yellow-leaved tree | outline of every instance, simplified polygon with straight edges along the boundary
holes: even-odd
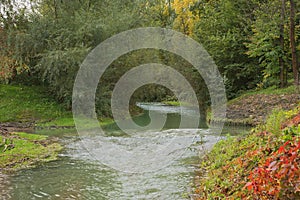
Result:
[[[174,11],[176,15],[176,18],[174,19],[173,26],[174,29],[179,31],[187,35],[191,36],[193,35],[195,23],[199,20],[199,16],[197,14],[193,13],[193,7],[197,1],[198,0],[174,0],[171,4],[172,8]]]

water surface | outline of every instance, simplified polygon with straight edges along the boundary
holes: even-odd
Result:
[[[105,138],[111,142],[121,145],[125,148],[129,149],[145,145],[145,141],[157,142],[161,142],[161,138],[166,138],[170,136],[184,138],[191,140],[192,145],[185,149],[183,154],[168,165],[160,170],[144,173],[127,173],[113,169],[103,164],[93,157],[85,148],[82,143],[94,145],[95,152],[98,147],[92,142],[97,140],[97,136],[94,138],[88,137],[80,139],[75,131],[56,134],[55,135],[60,137],[60,141],[66,145],[65,150],[61,153],[58,161],[46,163],[36,168],[27,170],[23,170],[10,177],[0,178],[1,182],[0,190],[2,199],[24,200],[45,199],[93,199],[97,200],[116,199],[153,199],[172,200],[189,199],[188,194],[191,190],[190,186],[192,181],[194,171],[198,162],[199,153],[209,150],[221,137],[212,133],[205,126],[201,127],[201,122],[199,129],[177,129],[180,122],[180,108],[158,104],[146,104],[141,107],[146,110],[153,110],[157,112],[168,113],[168,120],[163,130],[161,131],[142,133],[136,137],[129,137],[121,133],[115,124],[105,128],[110,134]],[[145,124],[150,123],[147,113],[135,119],[136,123]],[[177,151],[172,151],[166,156],[173,156]],[[144,160],[137,160],[136,165],[142,164]],[[192,111],[186,109],[185,112],[188,116]],[[122,164],[122,158],[120,158],[120,164]],[[155,138],[159,137],[159,141]]]

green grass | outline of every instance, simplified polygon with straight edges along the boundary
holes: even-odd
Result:
[[[22,138],[23,139],[25,139],[29,141],[39,141],[46,140],[47,138],[47,136],[34,134],[30,134],[22,132],[18,132],[13,134],[16,135]]]
[[[60,144],[56,143],[52,143],[47,140],[47,136],[33,134],[23,133],[13,133],[10,137],[4,136],[0,136],[0,169],[11,171],[35,166],[38,163],[51,161],[56,159],[58,153],[62,148]],[[6,144],[13,144],[14,148],[5,150],[3,153],[4,147],[4,138],[6,138]]]
[[[41,87],[31,86],[18,86],[4,85],[0,85],[0,97],[1,101],[0,106],[0,122],[44,122],[54,120],[60,118],[69,118],[72,116],[70,111],[66,111],[63,107],[54,101],[51,97],[47,96],[45,88]]]
[[[248,91],[244,93],[240,96],[234,99],[229,101],[228,104],[232,104],[241,99],[251,95],[263,94],[270,95],[278,95],[295,94],[299,94],[300,92],[300,88],[297,88],[297,87],[293,85],[285,88],[278,88],[275,86],[270,87],[265,89],[255,90]]]
[[[42,127],[58,126],[71,127],[75,126],[75,124],[73,118],[74,117],[60,117],[62,118],[57,118],[51,121],[45,122],[37,123],[37,126]]]
[[[285,88],[278,88],[274,86],[264,89],[248,92],[248,94],[274,94],[278,95],[285,94],[294,94],[299,93],[299,88],[298,88],[293,85]]]
[[[180,106],[180,102],[178,101],[163,101],[164,104],[172,106]]]
[[[50,126],[59,127],[75,127],[75,123],[73,117],[61,117],[63,118],[58,118],[48,122],[42,123],[38,123],[37,126],[42,127],[52,127]],[[104,126],[114,123],[114,120],[109,118],[101,119],[99,120],[99,124],[94,124],[90,119],[86,118],[81,118],[83,119],[80,119],[81,126],[85,127],[86,128],[91,128],[99,126],[97,125]]]
[[[180,105],[185,106],[191,106],[191,104],[187,102],[172,101],[164,101],[161,103],[171,106],[182,106]]]
[[[72,113],[71,111],[67,111],[64,107],[55,101],[52,97],[48,96],[49,94],[46,89],[42,87],[32,86],[6,85],[0,84],[0,122],[20,122],[24,123],[29,122],[34,122],[36,126],[43,127],[49,127],[53,126],[58,127],[71,127],[75,126]],[[100,125],[106,125],[114,122],[112,119],[104,118],[106,119],[100,119]],[[92,126],[88,119],[84,121],[86,126]]]

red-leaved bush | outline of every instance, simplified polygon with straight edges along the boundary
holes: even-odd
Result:
[[[298,137],[294,137],[292,141],[288,141],[283,144],[278,150],[273,153],[268,157],[263,165],[256,168],[250,173],[249,177],[250,181],[246,184],[246,188],[250,191],[253,191],[254,195],[259,199],[300,199],[300,142]]]

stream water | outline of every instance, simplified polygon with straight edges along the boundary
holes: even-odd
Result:
[[[188,195],[191,190],[191,186],[193,175],[198,159],[200,153],[212,147],[221,137],[212,133],[202,124],[197,131],[198,137],[194,137],[195,133],[195,129],[178,129],[180,121],[180,109],[175,107],[158,104],[144,104],[139,106],[146,110],[145,114],[140,116],[135,119],[136,123],[147,124],[149,120],[147,110],[150,110],[162,113],[168,113],[167,121],[163,130],[158,132],[147,132],[147,137],[152,139],[158,135],[165,135],[172,134],[172,137],[178,137],[183,134],[188,137],[190,134],[194,144],[185,150],[183,155],[167,166],[161,169],[150,172],[140,173],[127,173],[118,171],[102,164],[97,160],[92,157],[82,144],[82,140],[86,140],[85,143],[89,142],[92,146],[94,138],[79,138],[75,130],[66,130],[43,132],[40,133],[58,136],[66,146],[65,150],[61,153],[57,161],[46,163],[36,168],[27,170],[22,170],[11,176],[5,176],[1,177],[0,192],[0,199],[17,200],[54,199],[60,200],[77,199],[101,200],[112,199],[155,199],[172,200],[189,199]],[[106,131],[111,133],[106,139],[116,143],[120,143],[124,146],[129,148],[139,142],[136,137],[125,137],[115,125],[107,127]]]

